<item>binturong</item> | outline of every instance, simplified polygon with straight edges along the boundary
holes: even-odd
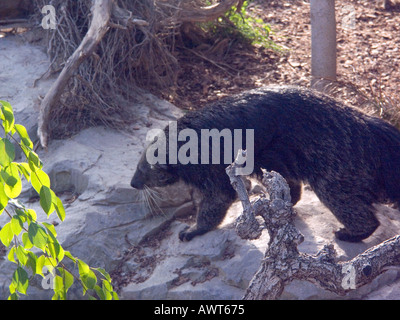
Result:
[[[180,180],[198,189],[202,195],[202,201],[199,208],[195,225],[182,231],[178,237],[183,241],[188,241],[217,227],[225,216],[227,210],[237,196],[224,169],[232,162],[238,149],[246,149],[248,158],[243,165],[243,175],[252,175],[261,179],[261,168],[279,172],[288,182],[291,192],[291,200],[294,205],[301,199],[301,183],[308,183],[323,203],[345,227],[335,232],[337,239],[345,241],[358,242],[370,236],[379,225],[373,203],[394,203],[398,205],[400,201],[400,132],[393,126],[381,119],[367,115],[313,90],[296,87],[282,86],[252,90],[224,99],[187,114],[159,131],[143,153],[131,183],[132,187],[139,189],[167,186]]]

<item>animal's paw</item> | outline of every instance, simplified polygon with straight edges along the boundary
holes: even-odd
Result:
[[[335,236],[340,240],[342,241],[353,242],[359,242],[368,237],[371,233],[367,233],[355,234],[348,231],[347,229],[343,228],[335,232]]]
[[[190,241],[195,237],[206,233],[211,230],[207,228],[198,228],[196,224],[195,226],[191,227],[187,227],[180,232],[179,235],[179,239],[182,241]]]
[[[182,241],[188,241],[192,240],[195,235],[192,234],[194,233],[190,231],[190,227],[188,226],[187,225],[179,234],[179,239]]]

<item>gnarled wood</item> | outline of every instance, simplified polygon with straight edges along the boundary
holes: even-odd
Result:
[[[240,226],[240,237],[254,239],[255,230],[259,230],[260,226],[254,224],[256,214],[262,216],[270,236],[270,241],[259,269],[253,278],[243,298],[247,300],[270,299],[277,299],[281,294],[286,284],[296,279],[308,281],[318,285],[323,288],[339,295],[344,295],[348,292],[369,283],[390,266],[396,266],[400,264],[400,234],[380,244],[369,249],[348,261],[342,262],[336,261],[336,254],[333,245],[326,245],[315,255],[304,254],[298,251],[298,245],[302,243],[304,238],[294,225],[295,212],[290,201],[290,191],[287,183],[279,173],[264,171],[262,184],[267,188],[270,198],[261,197],[250,203],[244,184],[238,183],[239,176],[235,176],[234,167],[238,165],[234,162],[227,171],[233,186],[240,196],[245,211],[237,220],[237,226]]]

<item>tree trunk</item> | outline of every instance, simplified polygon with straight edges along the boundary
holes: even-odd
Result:
[[[310,0],[311,22],[311,58],[311,70],[312,75],[311,82],[311,86],[319,90],[323,89],[327,82],[336,81],[336,30],[335,7],[335,0]]]

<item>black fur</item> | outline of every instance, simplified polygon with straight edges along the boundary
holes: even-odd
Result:
[[[277,171],[282,174],[289,183],[293,205],[300,199],[301,182],[308,182],[319,198],[345,227],[335,234],[341,240],[356,242],[366,238],[372,234],[379,225],[374,213],[373,203],[386,202],[400,203],[400,132],[394,127],[380,119],[368,116],[314,91],[292,87],[278,87],[257,89],[220,101],[200,110],[189,113],[178,120],[178,131],[188,127],[196,130],[200,136],[200,129],[254,129],[255,164],[256,174],[260,174],[260,168]],[[170,164],[162,168],[158,167],[158,172],[165,170],[170,176],[170,181],[175,181],[179,178],[191,185],[196,187],[203,193],[204,199],[199,210],[196,225],[180,234],[181,240],[189,240],[218,226],[224,217],[229,206],[237,197],[225,172],[226,164],[194,165]],[[147,181],[137,172],[131,182],[134,187]]]

